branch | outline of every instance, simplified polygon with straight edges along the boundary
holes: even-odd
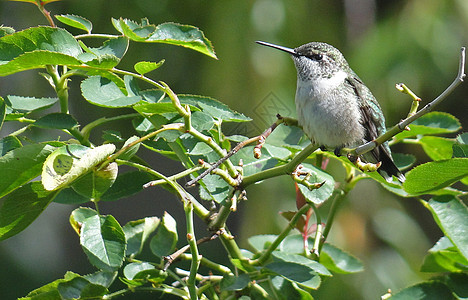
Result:
[[[408,125],[429,112],[437,105],[450,95],[458,85],[462,83],[466,75],[465,72],[465,47],[462,47],[461,49],[458,72],[457,76],[453,82],[449,85],[450,86],[431,102],[429,103],[417,112],[403,120],[394,126],[385,133],[374,140],[364,144],[354,149],[342,149],[341,154],[346,155],[349,153],[359,156],[372,150],[383,143],[389,140],[394,136],[405,129],[407,125]]]

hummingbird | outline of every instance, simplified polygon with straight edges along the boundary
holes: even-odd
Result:
[[[257,40],[258,44],[274,48],[290,54],[294,62],[297,72],[297,85],[295,101],[299,124],[308,138],[314,143],[322,147],[334,149],[337,154],[342,147],[356,147],[375,139],[386,131],[384,115],[379,104],[376,99],[368,88],[350,67],[343,55],[338,49],[326,43],[320,42],[311,42],[293,49]],[[393,181],[392,176],[396,176],[400,182],[404,182],[405,177],[395,165],[387,141],[363,155],[362,159],[366,162],[382,164],[377,170],[381,176],[389,182]]]

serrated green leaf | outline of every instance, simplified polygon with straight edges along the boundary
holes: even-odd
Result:
[[[102,286],[107,288],[111,287],[110,286],[114,281],[118,273],[119,272],[113,272],[103,271],[101,270],[91,274],[86,275],[82,276],[91,283]]]
[[[163,282],[167,277],[167,273],[161,270],[156,269],[152,264],[145,262],[141,262],[137,263],[132,263],[127,265],[124,269],[124,275],[128,280],[125,281],[126,283],[131,285],[138,286],[143,284],[147,282],[151,282],[153,284],[158,284]]]
[[[77,145],[67,145],[57,149],[48,157],[44,164],[42,172],[42,182],[46,190],[56,190],[67,186],[80,177],[90,172],[93,168],[106,159],[111,154],[115,151],[115,146],[112,144],[107,144],[86,150],[78,156],[70,154],[70,149],[79,148],[82,152],[82,148]]]
[[[428,156],[433,160],[439,160],[448,159],[452,157],[453,152],[452,148],[454,144],[455,140],[440,137],[430,136],[423,136],[419,141],[419,142]]]
[[[165,61],[164,59],[156,63],[157,62],[153,62],[141,61],[135,64],[134,67],[135,71],[140,74],[143,75],[154,70],[158,69]]]
[[[15,29],[10,27],[5,27],[7,26],[0,25],[0,37],[2,37],[6,35],[13,34],[15,31]]]
[[[64,29],[48,27],[35,27],[18,32],[0,38],[0,76],[4,76],[26,70],[38,68],[43,68],[47,65],[59,65],[78,66],[82,63],[75,58],[82,52],[81,48],[75,38]]]
[[[423,194],[438,190],[448,186],[461,179],[468,176],[468,158],[455,158],[447,160],[435,161],[420,165],[409,171],[406,175],[406,180],[403,185],[403,187],[408,193],[415,194]]]
[[[184,25],[173,23],[164,23],[157,26],[156,29],[146,41],[147,42],[157,42],[170,44],[184,47],[200,52],[213,58],[217,59],[214,49],[210,41],[206,38],[201,30],[193,26],[188,25]]]
[[[248,238],[248,243],[257,251],[255,252],[260,252],[268,248],[268,247],[277,237],[277,235],[274,235],[268,234],[266,235],[260,235],[252,236]]]
[[[4,240],[19,233],[31,224],[42,212],[46,208],[56,195],[57,193],[44,190],[40,182],[31,182],[17,189],[7,196],[0,209],[0,240]]]
[[[54,202],[64,204],[68,204],[75,205],[85,203],[90,201],[91,199],[82,195],[77,193],[73,188],[66,188],[59,191],[58,195],[54,198]]]
[[[313,298],[309,292],[301,288],[295,283],[287,280],[280,276],[274,276],[271,280],[271,284],[276,290],[275,294],[280,298],[277,299],[282,300],[294,299],[301,300],[313,300]]]
[[[94,169],[90,172],[86,174],[78,179],[72,184],[72,188],[79,194],[85,197],[95,201],[100,200],[101,195],[104,194],[115,181],[118,173],[118,167],[117,163],[113,162],[105,167],[99,170]]]
[[[171,254],[175,248],[178,238],[176,224],[176,222],[172,216],[171,217],[166,211],[163,216],[160,224],[157,231],[156,235],[151,239],[150,246],[152,253],[159,257],[163,257]]]
[[[468,261],[468,234],[467,236],[468,228],[468,207],[459,199],[451,195],[443,195],[434,197],[430,200],[425,205],[431,212],[435,220],[441,229],[454,245],[464,256]]]
[[[145,262],[136,262],[126,265],[123,271],[124,276],[128,279],[132,280],[139,272],[147,270],[155,270],[155,268],[152,264]]]
[[[120,199],[126,197],[130,196],[139,192],[143,189],[143,185],[148,182],[155,179],[154,177],[145,172],[135,171],[131,171],[121,174],[119,174],[113,185],[101,196],[101,201],[115,201]]]
[[[239,276],[225,275],[224,274],[223,278],[220,283],[220,287],[222,291],[238,291],[243,289],[249,284],[250,280],[249,275],[247,274],[240,274]]]
[[[327,269],[337,273],[347,274],[361,272],[364,268],[362,262],[355,257],[332,245],[328,243],[325,243],[320,254],[320,258],[319,262],[327,268]]]
[[[138,151],[141,144],[142,143],[138,143],[131,147],[130,147],[123,152],[119,157],[120,159],[127,160],[131,159]],[[127,139],[122,147],[123,148],[124,148],[128,145],[138,140],[140,138],[136,136],[133,136],[128,139]]]
[[[112,215],[104,216],[95,215],[85,219],[81,228],[80,239],[80,243],[90,262],[95,266],[100,269],[108,271],[113,271],[122,265],[125,253],[126,244],[125,235],[121,227]]]
[[[22,145],[19,139],[15,136],[6,136],[6,137],[0,140],[0,157],[3,156],[10,151],[18,148],[22,147]]]
[[[63,282],[66,282],[80,276],[81,275],[68,271],[65,275],[63,279],[59,279],[52,282],[41,287],[30,292],[26,297],[20,298],[22,300],[38,300],[45,299],[43,300],[56,299],[62,299],[57,289],[58,285]]]
[[[459,130],[461,125],[458,119],[451,115],[447,113],[443,112],[431,112],[427,114],[416,120],[411,124],[409,126],[410,130],[401,132],[394,137],[395,140],[400,140],[405,138],[414,137],[418,135],[430,135],[446,133],[455,132]]]
[[[457,136],[456,141],[456,142],[453,146],[453,157],[468,157],[468,131]]]
[[[127,242],[127,249],[126,256],[132,256],[136,255],[140,253],[143,247],[143,245],[150,235],[155,231],[159,224],[159,218],[155,217],[150,217],[142,219],[128,222],[123,228]]]
[[[90,208],[86,208],[82,207],[76,209],[70,214],[69,220],[70,224],[77,234],[80,235],[82,225],[85,220],[90,217],[98,215],[98,213],[94,210]]]
[[[136,96],[126,96],[114,82],[106,78],[99,76],[92,76],[82,81],[81,86],[82,94],[85,99],[91,103],[100,106],[112,108],[123,107],[130,106],[140,101],[142,97]]]
[[[312,269],[313,271],[322,276],[332,276],[332,275],[324,266],[319,263],[315,261],[300,255],[294,254],[286,253],[282,251],[275,251],[272,253],[272,257],[273,255],[275,261],[281,261],[294,263],[304,265]]]
[[[127,37],[134,41],[140,42],[144,42],[155,30],[156,26],[148,23],[147,19],[142,19],[142,23],[140,24],[128,19],[121,18],[117,20],[117,19],[112,18],[112,22],[115,28]]]
[[[217,175],[207,175],[202,179],[202,183],[200,186],[200,195],[202,199],[207,200],[212,200],[218,203],[224,203],[232,192],[232,189],[230,185],[226,183],[226,181],[221,178]]]
[[[315,204],[320,204],[326,201],[332,194],[334,190],[335,182],[332,176],[310,164],[306,163],[302,163],[303,169],[302,167],[301,172],[305,172],[311,175],[310,176],[309,183],[324,183],[320,188],[311,190],[303,184],[297,184],[301,192],[307,200],[312,202]],[[308,175],[300,175],[299,178],[303,179]]]
[[[410,154],[397,153],[393,152],[392,155],[393,161],[394,159],[395,164],[399,170],[403,170],[408,168],[412,166],[416,161],[416,157],[414,155]]]
[[[43,128],[52,129],[72,129],[78,126],[78,123],[71,115],[63,113],[52,113],[42,117],[35,122],[34,125],[35,126]]]
[[[61,299],[85,299],[100,298],[109,292],[108,291],[107,288],[103,286],[91,283],[86,279],[82,277],[76,277],[71,280],[58,283],[57,289],[60,295]]]
[[[87,33],[91,33],[92,29],[92,25],[91,21],[87,20],[87,19],[80,16],[70,14],[67,14],[63,15],[55,15],[55,18],[61,22],[72,27],[80,29],[86,31]]]
[[[393,300],[421,299],[428,300],[437,300],[441,299],[448,300],[454,300],[456,299],[452,294],[448,287],[442,283],[437,281],[428,281],[411,286],[404,289],[393,295],[390,299]]]
[[[43,98],[27,97],[8,95],[5,100],[8,106],[17,111],[29,112],[35,110],[48,108],[58,101],[58,98]]]
[[[468,260],[462,256],[458,250],[447,237],[444,236],[430,249],[424,259],[423,263],[421,267],[421,272],[453,272],[468,271]]]
[[[126,237],[127,243],[126,256],[133,256],[138,254],[141,252],[143,245],[151,233],[153,233],[156,229],[159,224],[160,219],[156,217],[149,217],[142,219],[128,222],[123,228]],[[126,278],[133,279],[128,277]]]
[[[240,113],[234,111],[230,109],[227,105],[212,98],[208,97],[193,95],[186,95],[182,94],[177,96],[182,104],[188,104],[200,108],[204,112],[208,114],[214,118],[226,122],[241,122],[250,121],[251,119]],[[160,102],[171,102],[171,100],[167,97]]]
[[[295,283],[300,286],[312,289],[316,289],[320,286],[321,282],[320,276],[313,270],[309,267],[305,265],[289,262],[282,261],[280,262],[275,262],[268,264],[264,268],[275,273],[290,281]]]
[[[20,148],[14,149],[10,151],[0,158],[0,169],[2,173],[0,177],[0,198],[2,197],[40,175],[43,164],[49,154],[53,152],[55,148],[46,144],[32,144]]]

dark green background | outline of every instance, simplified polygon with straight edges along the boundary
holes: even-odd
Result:
[[[274,0],[236,1],[66,0],[47,5],[52,14],[76,14],[93,21],[95,33],[116,33],[109,19],[123,17],[137,20],[146,17],[154,24],[170,21],[198,26],[213,43],[219,60],[215,60],[184,48],[159,44],[132,44],[119,68],[131,70],[134,63],[141,60],[156,61],[167,59],[163,67],[148,75],[153,79],[166,81],[175,92],[211,96],[252,118],[253,124],[227,127],[227,134],[238,132],[252,136],[273,122],[276,114],[294,116],[295,71],[292,61],[286,54],[254,44],[257,39],[293,47],[312,41],[326,41],[342,51],[352,67],[374,93],[383,108],[389,126],[405,117],[411,103],[409,97],[398,92],[393,85],[403,81],[426,102],[440,94],[453,80],[457,71],[460,46],[468,46],[468,4],[467,0],[359,1],[286,1]],[[330,237],[331,241],[363,260],[366,270],[359,274],[334,277],[326,280],[314,297],[318,299],[377,299],[389,289],[395,291],[429,277],[418,271],[425,253],[442,234],[427,211],[414,199],[398,199],[373,182],[365,180],[351,192],[347,203],[340,212]],[[63,276],[67,269],[82,274],[94,271],[81,249],[78,238],[68,223],[69,214],[75,207],[53,203],[28,229],[16,236],[0,243],[0,299],[12,299],[24,296],[31,290]],[[295,195],[293,183],[287,176],[269,180],[248,189],[248,201],[241,204],[229,223],[232,231],[241,240],[240,245],[247,248],[246,237],[257,234],[276,234],[286,224],[277,212],[295,209]],[[114,215],[122,225],[131,220],[147,216],[161,216],[165,209],[181,221],[179,234],[183,238],[185,225],[182,208],[176,197],[157,187],[127,199],[101,205],[101,213]],[[52,89],[35,70],[0,79],[0,95],[52,96]],[[35,6],[26,3],[0,1],[0,23],[19,30],[47,23]],[[98,108],[87,103],[79,94],[79,78],[75,78],[70,85],[70,111],[82,125],[107,114],[118,114],[123,111]],[[468,84],[463,84],[436,109],[454,114],[466,127],[468,115]],[[142,155],[157,169],[168,175],[181,171],[180,165],[143,150]],[[202,253],[215,261],[224,262],[218,241],[201,246]],[[419,147],[397,146],[394,151],[416,154],[420,162],[429,160]],[[126,136],[132,135],[128,122],[106,128],[122,131]],[[48,137],[39,129],[30,134],[37,140],[55,139],[57,132]],[[0,133],[2,137],[14,131],[16,125],[6,123]],[[341,178],[344,172],[331,163],[330,172]],[[153,294],[128,295],[127,299],[149,299]],[[199,237],[205,235],[204,225],[200,223]],[[99,144],[101,136],[95,135],[92,140]],[[80,33],[68,28],[74,34]]]

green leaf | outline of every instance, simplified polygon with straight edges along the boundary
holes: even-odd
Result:
[[[126,237],[127,243],[126,256],[134,256],[140,253],[142,249],[143,245],[148,238],[151,233],[155,231],[158,225],[159,225],[160,219],[156,217],[149,217],[142,219],[128,222],[123,228]]]
[[[104,145],[87,149],[80,145],[67,145],[59,148],[46,158],[42,172],[42,182],[46,190],[57,190],[67,186],[80,177],[93,170],[93,168],[107,159],[107,157],[115,151],[115,146],[112,144],[106,144]],[[73,154],[73,150],[80,151],[78,155]]]
[[[409,299],[416,300],[418,299],[423,300],[438,300],[442,299],[447,300],[454,300],[456,299],[452,294],[448,287],[442,283],[437,281],[430,281],[417,284],[404,289],[393,295],[390,299],[393,300],[405,300]]]
[[[291,262],[286,262],[282,261],[280,262],[275,262],[268,264],[264,268],[275,273],[290,281],[295,283],[302,287],[316,289],[320,286],[321,282],[320,276],[312,269],[308,266]]]
[[[74,190],[79,194],[83,196],[92,200],[100,200],[101,195],[105,193],[115,181],[118,173],[118,166],[116,162],[112,162],[104,168],[99,170],[95,169],[76,180],[72,185],[73,190]]]
[[[10,27],[5,27],[7,26],[0,25],[0,37],[4,37],[2,36],[13,34],[15,31],[15,29]]]
[[[454,140],[440,137],[428,136],[423,136],[419,141],[419,142],[428,156],[433,160],[439,160],[448,159],[452,157],[453,152],[452,148],[454,144]]]
[[[200,187],[200,195],[202,199],[207,200],[212,200],[218,203],[224,203],[232,191],[232,189],[229,184],[217,175],[206,175],[202,180],[203,184]]]
[[[13,110],[17,111],[28,112],[40,109],[44,109],[52,106],[56,102],[58,101],[58,98],[43,98],[27,97],[8,95],[5,100],[8,106],[10,106]]]
[[[68,271],[65,275],[63,279],[59,279],[52,282],[32,291],[25,297],[18,299],[25,300],[42,300],[62,299],[59,293],[57,288],[60,283],[69,281],[75,278],[80,277],[80,275],[72,272]]]
[[[260,252],[268,248],[268,247],[277,237],[277,235],[273,235],[269,234],[267,235],[260,235],[252,236],[248,238],[248,243],[257,251],[255,252]]]
[[[425,257],[423,263],[421,267],[421,272],[453,272],[468,271],[468,260],[462,256],[458,250],[447,237],[443,236],[428,252],[430,252]]]
[[[111,287],[110,286],[114,281],[118,273],[119,272],[113,272],[103,271],[101,270],[94,273],[83,276],[85,279],[94,284],[103,286],[107,288]]]
[[[394,137],[395,140],[401,140],[405,138],[414,137],[418,135],[431,135],[447,133],[454,132],[458,131],[461,127],[459,120],[453,116],[447,113],[443,112],[431,112],[427,114],[416,120],[411,124],[409,126],[410,130],[401,132]]]
[[[81,228],[80,239],[80,243],[90,262],[99,269],[107,271],[113,271],[122,265],[125,253],[126,244],[125,235],[121,227],[112,215],[104,216],[95,215],[85,219]]]
[[[468,131],[457,136],[456,141],[456,142],[453,146],[453,157],[468,157]]]
[[[394,159],[395,164],[398,168],[399,170],[403,170],[408,168],[412,166],[416,161],[416,157],[414,155],[410,154],[397,153],[393,152],[392,154],[392,158]]]
[[[79,59],[89,65],[102,68],[110,69],[118,64],[128,49],[129,44],[129,40],[125,37],[118,37],[116,38],[112,38],[104,42],[102,46],[97,48],[87,47],[84,43],[80,41],[80,45],[84,48],[86,52],[79,55]]]
[[[6,137],[0,140],[0,157],[3,156],[10,151],[22,147],[22,145],[19,139],[15,136],[6,136]]]
[[[143,19],[141,25],[135,22],[127,19],[119,19],[121,20],[112,19],[114,27],[130,39],[139,42],[165,43],[185,47],[200,52],[213,58],[217,59],[214,49],[210,41],[204,36],[203,32],[194,26],[177,24],[175,23],[165,23],[155,26],[149,23],[147,19]]]
[[[97,216],[98,214],[94,209],[81,207],[76,209],[71,213],[69,220],[70,224],[77,234],[80,235],[82,226],[84,221],[88,218],[90,217]]]
[[[149,42],[158,42],[180,46],[181,46],[200,52],[213,58],[217,59],[214,49],[210,41],[204,36],[203,32],[194,26],[177,24],[175,23],[164,23],[157,26],[156,29],[146,41]]]
[[[450,239],[453,244],[468,261],[468,234],[467,236],[468,228],[468,208],[461,200],[454,196],[450,195],[435,196],[426,203],[423,202],[428,209],[429,209],[438,225],[445,235]]]
[[[251,119],[240,113],[234,111],[230,109],[227,105],[212,98],[208,97],[193,95],[186,95],[182,94],[177,96],[182,104],[188,104],[200,108],[204,112],[210,115],[215,119],[219,120],[223,120],[225,122],[241,122],[250,121]],[[171,100],[167,97],[160,102],[171,102]]]
[[[302,163],[303,168],[299,171],[310,174],[310,178],[308,181],[311,183],[324,183],[320,188],[311,190],[302,184],[297,184],[300,190],[307,200],[312,202],[315,204],[320,204],[327,200],[332,194],[335,186],[335,182],[332,176],[310,164],[306,163]],[[300,175],[299,178],[304,179],[307,175]]]
[[[300,255],[287,253],[280,251],[275,251],[272,253],[272,257],[273,255],[275,261],[280,261],[294,263],[304,265],[312,269],[313,271],[322,276],[332,276],[332,275],[324,266],[319,263],[315,261]]]
[[[250,279],[248,274],[241,274],[238,276],[228,275],[224,275],[222,281],[221,279],[220,285],[221,291],[239,291],[245,288],[250,283]]]
[[[7,196],[0,209],[0,240],[6,239],[19,233],[27,227],[37,218],[53,199],[57,193],[44,190],[40,182],[31,182],[17,189]]]
[[[10,151],[0,158],[0,168],[2,175],[0,178],[0,198],[2,197],[40,175],[43,164],[49,154],[53,152],[55,148],[46,144],[33,144],[18,148]]]
[[[435,191],[451,185],[452,184],[467,176],[468,176],[468,158],[454,158],[452,159],[435,161],[420,165],[409,171],[406,175],[406,180],[403,185],[403,187],[408,193],[415,194],[423,194]]]
[[[127,160],[131,159],[138,151],[141,144],[142,143],[138,143],[134,145],[125,150],[119,157],[120,159]],[[136,136],[133,136],[128,139],[127,139],[122,147],[123,148],[124,148],[128,145],[138,140],[140,138]]]
[[[54,202],[64,204],[70,204],[75,205],[85,203],[91,200],[90,198],[77,193],[73,188],[66,188],[59,191],[58,195],[54,198]]]
[[[364,268],[362,263],[355,257],[332,245],[328,243],[325,243],[320,254],[320,258],[319,262],[323,265],[329,270],[333,272],[345,274],[355,273],[363,271]]]
[[[271,280],[271,285],[276,291],[274,292],[278,299],[279,300],[287,300],[291,299],[304,300],[313,300],[313,298],[309,292],[301,288],[295,283],[287,280],[280,276],[274,276]]]
[[[74,128],[78,126],[78,123],[71,115],[63,113],[52,113],[42,117],[35,122],[34,125],[35,126],[43,128],[52,129],[67,129],[69,130]]]
[[[91,33],[92,29],[92,23],[88,20],[87,19],[80,16],[70,14],[66,14],[64,15],[55,15],[55,18],[61,22],[72,27],[80,29],[86,31],[87,33]]]
[[[108,291],[107,288],[103,286],[91,283],[86,279],[82,277],[77,277],[67,281],[58,283],[57,289],[60,295],[61,299],[89,299],[93,298],[96,299],[100,298],[109,292]]]
[[[130,196],[139,192],[143,189],[143,185],[154,179],[154,177],[145,172],[137,171],[131,171],[118,175],[114,183],[101,197],[101,201],[113,201],[118,200],[122,198]]]
[[[156,235],[151,239],[150,246],[152,253],[159,257],[163,257],[171,254],[175,248],[178,238],[176,224],[176,222],[172,216],[165,212],[160,225],[159,226]]]
[[[140,101],[142,97],[136,96],[126,96],[114,82],[106,78],[99,76],[92,76],[82,81],[81,86],[82,94],[85,99],[94,105],[112,108],[123,107],[130,106]]]
[[[164,59],[156,63],[157,62],[151,62],[143,61],[137,62],[134,66],[135,71],[140,74],[143,75],[154,70],[155,70],[161,66],[165,61]]]
[[[152,264],[145,262],[140,263],[132,263],[127,265],[124,269],[124,276],[129,280],[125,280],[124,282],[131,285],[138,286],[150,281],[153,285],[162,283],[167,278],[168,274],[161,270],[156,269]]]
[[[154,270],[155,268],[152,264],[145,262],[134,262],[136,263],[131,263],[125,266],[123,273],[126,278],[132,280],[139,272],[147,270]]]

